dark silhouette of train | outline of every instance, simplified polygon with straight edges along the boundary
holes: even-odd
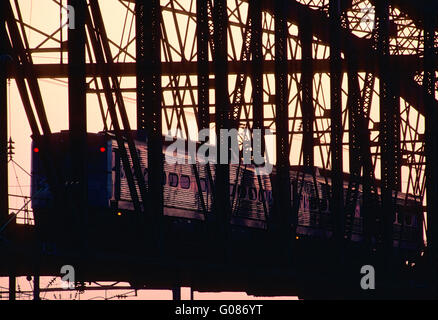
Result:
[[[88,200],[87,207],[90,211],[99,212],[101,218],[115,219],[134,214],[134,208],[116,140],[112,134],[108,133],[88,134],[87,166],[88,170]],[[199,185],[194,173],[194,165],[177,163],[171,164],[165,161],[163,176],[164,198],[164,216],[190,221],[203,221],[206,214],[212,214],[212,185],[208,172],[214,180],[214,164],[195,164],[199,174]],[[330,207],[330,173],[321,169],[316,169],[315,178],[308,174],[303,177],[299,167],[292,167],[290,174],[291,180],[291,189],[295,196],[291,195],[291,199],[299,199],[297,237],[308,238],[331,238],[333,233],[333,222]],[[232,210],[231,225],[253,229],[267,229],[266,217],[272,209],[273,199],[270,176],[266,175],[257,177],[254,166],[241,164],[230,164],[230,199]],[[394,233],[393,243],[396,247],[413,250],[423,247],[423,216],[421,203],[409,195],[398,193],[393,227]],[[48,187],[48,181],[40,157],[41,146],[34,142],[32,149],[32,204],[36,221],[47,211],[56,210],[53,195]],[[51,134],[50,142],[54,152],[53,157],[67,186],[71,167],[71,153],[68,132]],[[362,194],[359,189],[354,216],[351,237],[352,241],[359,242],[363,240]],[[146,184],[149,176],[147,161],[147,142],[135,141]],[[187,154],[175,154],[167,156],[178,157],[187,160]],[[348,187],[348,176],[345,176],[344,188],[345,194]],[[200,194],[202,194],[205,206],[201,205]]]

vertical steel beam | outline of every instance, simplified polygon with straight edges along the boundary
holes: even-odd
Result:
[[[253,150],[255,150],[254,146],[260,146],[261,155],[265,155],[265,141],[264,114],[263,91],[263,63],[264,59],[263,55],[262,36],[262,23],[263,17],[261,5],[261,0],[254,0],[249,3],[249,16],[251,23],[251,36],[250,43],[251,65],[251,80],[252,88],[253,110],[253,130],[261,130],[261,135],[253,135]],[[268,216],[268,207],[266,201],[264,198],[264,192],[261,192],[264,212],[266,217]],[[261,176],[258,176],[259,189],[262,190],[263,188]],[[295,213],[291,212],[294,216],[292,218],[293,224],[296,220]]]
[[[38,301],[40,300],[40,278],[39,269],[40,268],[36,267],[33,281],[33,300]]]
[[[357,52],[354,48],[350,48],[349,52],[348,63],[348,99],[347,103],[348,109],[349,135],[349,159],[350,175],[354,172],[360,177],[360,168],[362,164],[360,137],[360,128],[361,116],[362,116],[360,108],[360,90],[357,72],[357,60],[356,56]]]
[[[88,188],[87,173],[87,119],[86,96],[85,55],[85,48],[86,34],[85,30],[86,8],[86,4],[84,0],[69,0],[67,4],[74,8],[75,12],[75,28],[68,28],[68,72],[69,76],[68,88],[69,118],[70,148],[70,155],[72,162],[72,170],[69,177],[72,189],[68,193],[69,202],[72,206],[73,210],[72,215],[78,215],[79,228],[82,230],[83,238],[83,249],[87,248],[87,214],[86,209]]]
[[[204,0],[197,0],[197,50],[197,58],[198,72],[197,76],[198,86],[198,130],[208,129],[210,120],[209,107],[209,58],[208,54],[209,38],[208,13],[208,3]]]
[[[437,290],[437,276],[436,272],[438,263],[438,226],[437,222],[438,214],[438,170],[436,165],[438,161],[438,113],[436,99],[436,56],[435,33],[437,22],[436,17],[431,14],[435,12],[437,6],[436,4],[431,9],[428,5],[427,9],[424,13],[424,72],[423,84],[425,108],[425,143],[426,165],[426,187],[427,209],[427,243],[429,251],[430,267],[432,271],[432,287]],[[432,293],[436,299],[438,291]]]
[[[263,120],[264,115],[263,94],[263,63],[262,40],[262,19],[261,0],[256,0],[249,3],[249,12],[251,23],[251,36],[250,51],[252,55],[252,60],[251,67],[252,65],[251,79],[252,87],[253,109],[253,129],[258,129],[262,130],[262,137],[263,137],[264,121]],[[254,140],[254,143],[261,143],[264,147],[264,139],[261,141]],[[264,153],[264,149],[262,146],[262,154]]]
[[[307,11],[300,16],[299,27],[299,34],[301,46],[302,64],[301,83],[303,128],[303,164],[306,169],[314,167],[314,146],[313,127],[314,119],[313,96],[313,69],[312,58],[313,44],[312,23],[310,20],[310,15],[308,15]]]
[[[344,238],[349,239],[352,231],[355,210],[357,202],[359,187],[361,180],[362,153],[361,153],[363,145],[360,138],[362,133],[361,123],[363,119],[360,107],[360,90],[358,77],[357,58],[357,49],[347,43],[348,79],[348,97],[347,101],[349,130],[349,162],[350,174],[349,185],[346,194],[344,216]]]
[[[217,159],[215,179],[214,198],[214,213],[216,217],[216,226],[218,233],[218,242],[221,252],[226,241],[229,221],[231,210],[229,191],[230,180],[229,173],[229,165],[220,163],[222,152],[227,153],[229,161],[229,140],[227,136],[221,135],[221,130],[227,130],[231,128],[230,118],[231,108],[228,85],[228,36],[227,32],[228,26],[227,0],[215,0],[213,10],[214,36],[215,59],[214,60],[215,82],[215,95],[216,111],[215,115],[217,143]]]
[[[198,89],[198,102],[197,119],[198,131],[209,129],[210,122],[209,101],[209,57],[208,53],[209,41],[209,29],[208,2],[204,0],[196,0],[197,28],[197,65],[198,71],[197,75]],[[195,176],[198,190],[202,190],[199,175],[199,171],[195,163],[193,169]],[[199,197],[204,213],[207,212],[205,201],[202,192],[199,192]]]
[[[11,301],[15,301],[16,299],[16,278],[14,274],[13,275],[14,270],[10,270],[12,271],[9,277],[9,300]]]
[[[69,97],[69,128],[73,138],[83,138],[86,133],[86,89],[85,66],[85,43],[86,39],[85,26],[85,16],[86,4],[84,0],[69,0],[68,5],[72,6],[75,10],[75,28],[68,28],[68,59],[69,65],[68,69],[69,79],[69,85],[68,89]]]
[[[392,247],[392,234],[393,218],[395,214],[395,209],[393,203],[393,192],[398,184],[399,178],[397,174],[399,163],[397,149],[396,145],[401,143],[397,135],[397,118],[396,113],[400,113],[397,107],[396,98],[393,91],[392,84],[393,80],[390,67],[389,28],[389,4],[388,0],[381,0],[376,3],[378,65],[380,101],[380,126],[379,139],[381,154],[381,198],[382,202],[381,209],[381,214],[382,230],[382,243],[384,250],[388,252]]]
[[[275,101],[276,107],[275,123],[276,127],[276,174],[274,186],[274,207],[272,219],[272,231],[278,230],[282,248],[287,248],[291,242],[294,236],[288,233],[291,221],[291,207],[290,164],[289,126],[288,98],[289,100],[288,81],[288,65],[287,61],[288,43],[288,35],[289,35],[286,16],[287,8],[287,0],[276,0],[274,9],[275,25],[275,79],[276,97]]]
[[[145,130],[146,126],[146,117],[145,110],[147,107],[147,95],[146,82],[148,67],[148,62],[146,59],[147,41],[148,41],[146,32],[151,30],[146,30],[148,21],[146,20],[147,10],[146,2],[143,0],[137,0],[135,5],[136,25],[136,53],[137,75],[136,79],[137,85],[137,132],[138,138],[143,140],[146,139],[146,134]]]
[[[149,172],[148,187],[149,199],[155,199],[147,206],[150,206],[151,218],[150,225],[155,233],[155,240],[159,242],[161,235],[161,218],[163,214],[163,185],[162,181],[164,168],[163,155],[162,128],[162,97],[161,44],[161,24],[162,18],[160,0],[138,0],[136,6],[137,18],[137,129],[140,133],[144,133],[147,137],[148,155],[148,168]]]
[[[393,185],[394,191],[398,192],[402,192],[402,175],[401,168],[402,164],[401,141],[401,116],[400,112],[401,108],[400,94],[400,84],[401,74],[400,70],[396,70],[395,71],[393,67],[391,82],[392,98],[392,105],[393,105],[391,117],[390,119],[392,123],[393,128],[391,134],[394,141],[394,160],[393,164],[394,180]]]
[[[332,168],[331,176],[332,184],[331,213],[334,217],[335,227],[335,237],[339,242],[344,234],[343,225],[343,151],[342,147],[343,137],[342,110],[342,76],[343,78],[341,55],[340,44],[341,40],[340,35],[341,29],[340,0],[330,0],[329,7],[330,29],[330,78],[331,94],[330,98],[331,104],[331,144],[330,144]]]

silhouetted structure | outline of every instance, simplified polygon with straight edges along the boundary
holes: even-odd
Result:
[[[135,14],[136,40],[118,45],[108,38],[99,2],[95,0],[69,0],[67,4],[75,9],[75,29],[69,29],[67,42],[58,31],[48,38],[57,37],[58,48],[31,47],[26,36],[26,26],[16,1],[1,1],[0,17],[0,226],[8,225],[0,234],[1,275],[14,277],[21,275],[57,275],[63,264],[76,265],[78,281],[105,280],[129,281],[135,287],[173,288],[179,285],[188,285],[200,290],[237,290],[260,294],[293,294],[305,297],[350,298],[437,297],[437,250],[438,170],[432,165],[438,161],[438,143],[436,99],[437,23],[438,5],[429,1],[375,0],[186,0],[171,0],[164,4],[157,0],[121,1],[127,9],[127,16]],[[266,205],[263,191],[259,200],[265,216],[263,228],[235,228],[231,222],[236,207],[229,189],[245,179],[245,164],[239,164],[235,175],[229,165],[189,166],[197,191],[207,182],[211,192],[211,209],[207,210],[208,200],[198,191],[199,210],[205,218],[169,218],[166,212],[162,131],[180,129],[186,139],[190,139],[188,113],[193,111],[198,130],[215,127],[217,134],[222,129],[275,129],[276,168],[269,180],[273,195],[273,205]],[[51,210],[35,211],[35,227],[9,222],[7,180],[7,78],[14,78],[31,128],[34,145],[38,148],[38,162],[51,194]],[[108,216],[89,205],[93,180],[93,138],[87,132],[87,94],[97,94],[106,134],[111,134],[111,146],[117,150],[118,161],[132,206],[127,217]],[[69,119],[68,148],[57,141],[51,131],[38,81],[42,78],[69,78]],[[310,184],[309,195],[312,199],[312,217],[322,218],[324,200],[329,202],[327,234],[314,233],[304,238],[300,226],[301,198],[304,181]],[[409,223],[404,217],[415,217],[420,229],[425,214],[427,246],[416,238],[417,244],[411,248],[393,247]],[[382,280],[375,291],[360,289],[360,267],[373,264]],[[129,121],[123,94],[128,91],[137,93],[137,123],[134,131]],[[33,53],[58,52],[61,60],[55,64],[37,64],[33,62]],[[118,234],[119,243],[89,246],[97,240]],[[122,88],[120,77],[136,76],[136,88]],[[138,146],[139,140],[146,144],[148,176]],[[354,239],[359,203],[362,240]],[[218,140],[218,158],[227,141]],[[59,157],[60,153],[71,162],[69,169]],[[131,43],[136,45],[134,58],[128,51]],[[263,190],[263,181],[255,179],[253,183]],[[130,62],[119,62],[122,55],[131,58]],[[328,187],[323,192],[322,179]],[[400,214],[400,231],[396,228]],[[296,165],[291,166],[291,153]]]

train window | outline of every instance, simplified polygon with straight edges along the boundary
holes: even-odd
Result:
[[[246,198],[246,193],[247,195],[246,188],[240,185],[239,185],[238,189],[239,197],[243,199],[244,198]]]
[[[166,173],[164,171],[163,174],[163,179],[162,177],[163,181],[163,185],[166,185],[167,181]]]
[[[257,190],[254,188],[249,188],[248,192],[249,196],[249,199],[252,200],[256,200],[257,196]]]
[[[184,189],[190,189],[190,177],[186,175],[181,175],[180,184],[181,188]]]
[[[406,215],[405,218],[405,223],[408,227],[409,226],[412,224],[412,216],[408,215]]]
[[[207,191],[207,184],[206,179],[202,178],[198,179],[200,180],[201,191],[203,192]]]
[[[177,187],[178,185],[178,175],[177,175],[174,173],[169,173],[169,185],[172,187]]]

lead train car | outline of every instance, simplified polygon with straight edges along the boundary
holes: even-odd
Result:
[[[87,208],[109,218],[118,215],[133,215],[133,206],[125,173],[122,166],[117,143],[112,134],[108,133],[89,134],[88,139],[87,166],[88,170],[88,199]],[[164,192],[164,215],[193,221],[203,221],[206,214],[211,214],[212,206],[212,186],[208,178],[207,164],[195,163],[200,179],[201,191],[199,191],[194,172],[193,165],[187,165],[187,154],[166,154],[175,160],[180,158],[185,164],[164,162],[163,182]],[[231,223],[236,226],[260,229],[266,229],[266,215],[272,210],[273,198],[269,176],[263,175],[258,180],[253,166],[232,164],[230,168],[230,199],[232,206],[232,214]],[[316,195],[313,176],[307,175],[303,177],[298,168],[291,168],[291,199],[300,199],[298,214],[297,235],[303,238],[331,238],[333,229],[329,202],[330,184],[329,173],[320,174],[320,169],[316,171],[318,198]],[[412,200],[406,201],[406,195],[399,193],[396,202],[397,212],[394,218],[394,246],[409,249],[415,249],[423,246],[422,226],[423,222],[420,204]],[[34,143],[32,147],[32,179],[31,184],[32,206],[37,221],[38,213],[56,209],[39,156],[40,146]],[[50,138],[51,145],[56,151],[51,157],[58,167],[58,172],[66,186],[74,182],[70,181],[71,163],[71,154],[68,131],[52,134]],[[354,217],[352,241],[361,241],[363,226],[361,212],[362,196],[359,191]],[[136,146],[146,183],[148,182],[147,146],[145,142],[136,141]],[[199,193],[202,192],[207,213],[202,209]],[[214,166],[209,163],[211,173],[214,180]],[[344,182],[344,194],[348,187],[348,183]],[[403,210],[408,203],[410,210]]]

